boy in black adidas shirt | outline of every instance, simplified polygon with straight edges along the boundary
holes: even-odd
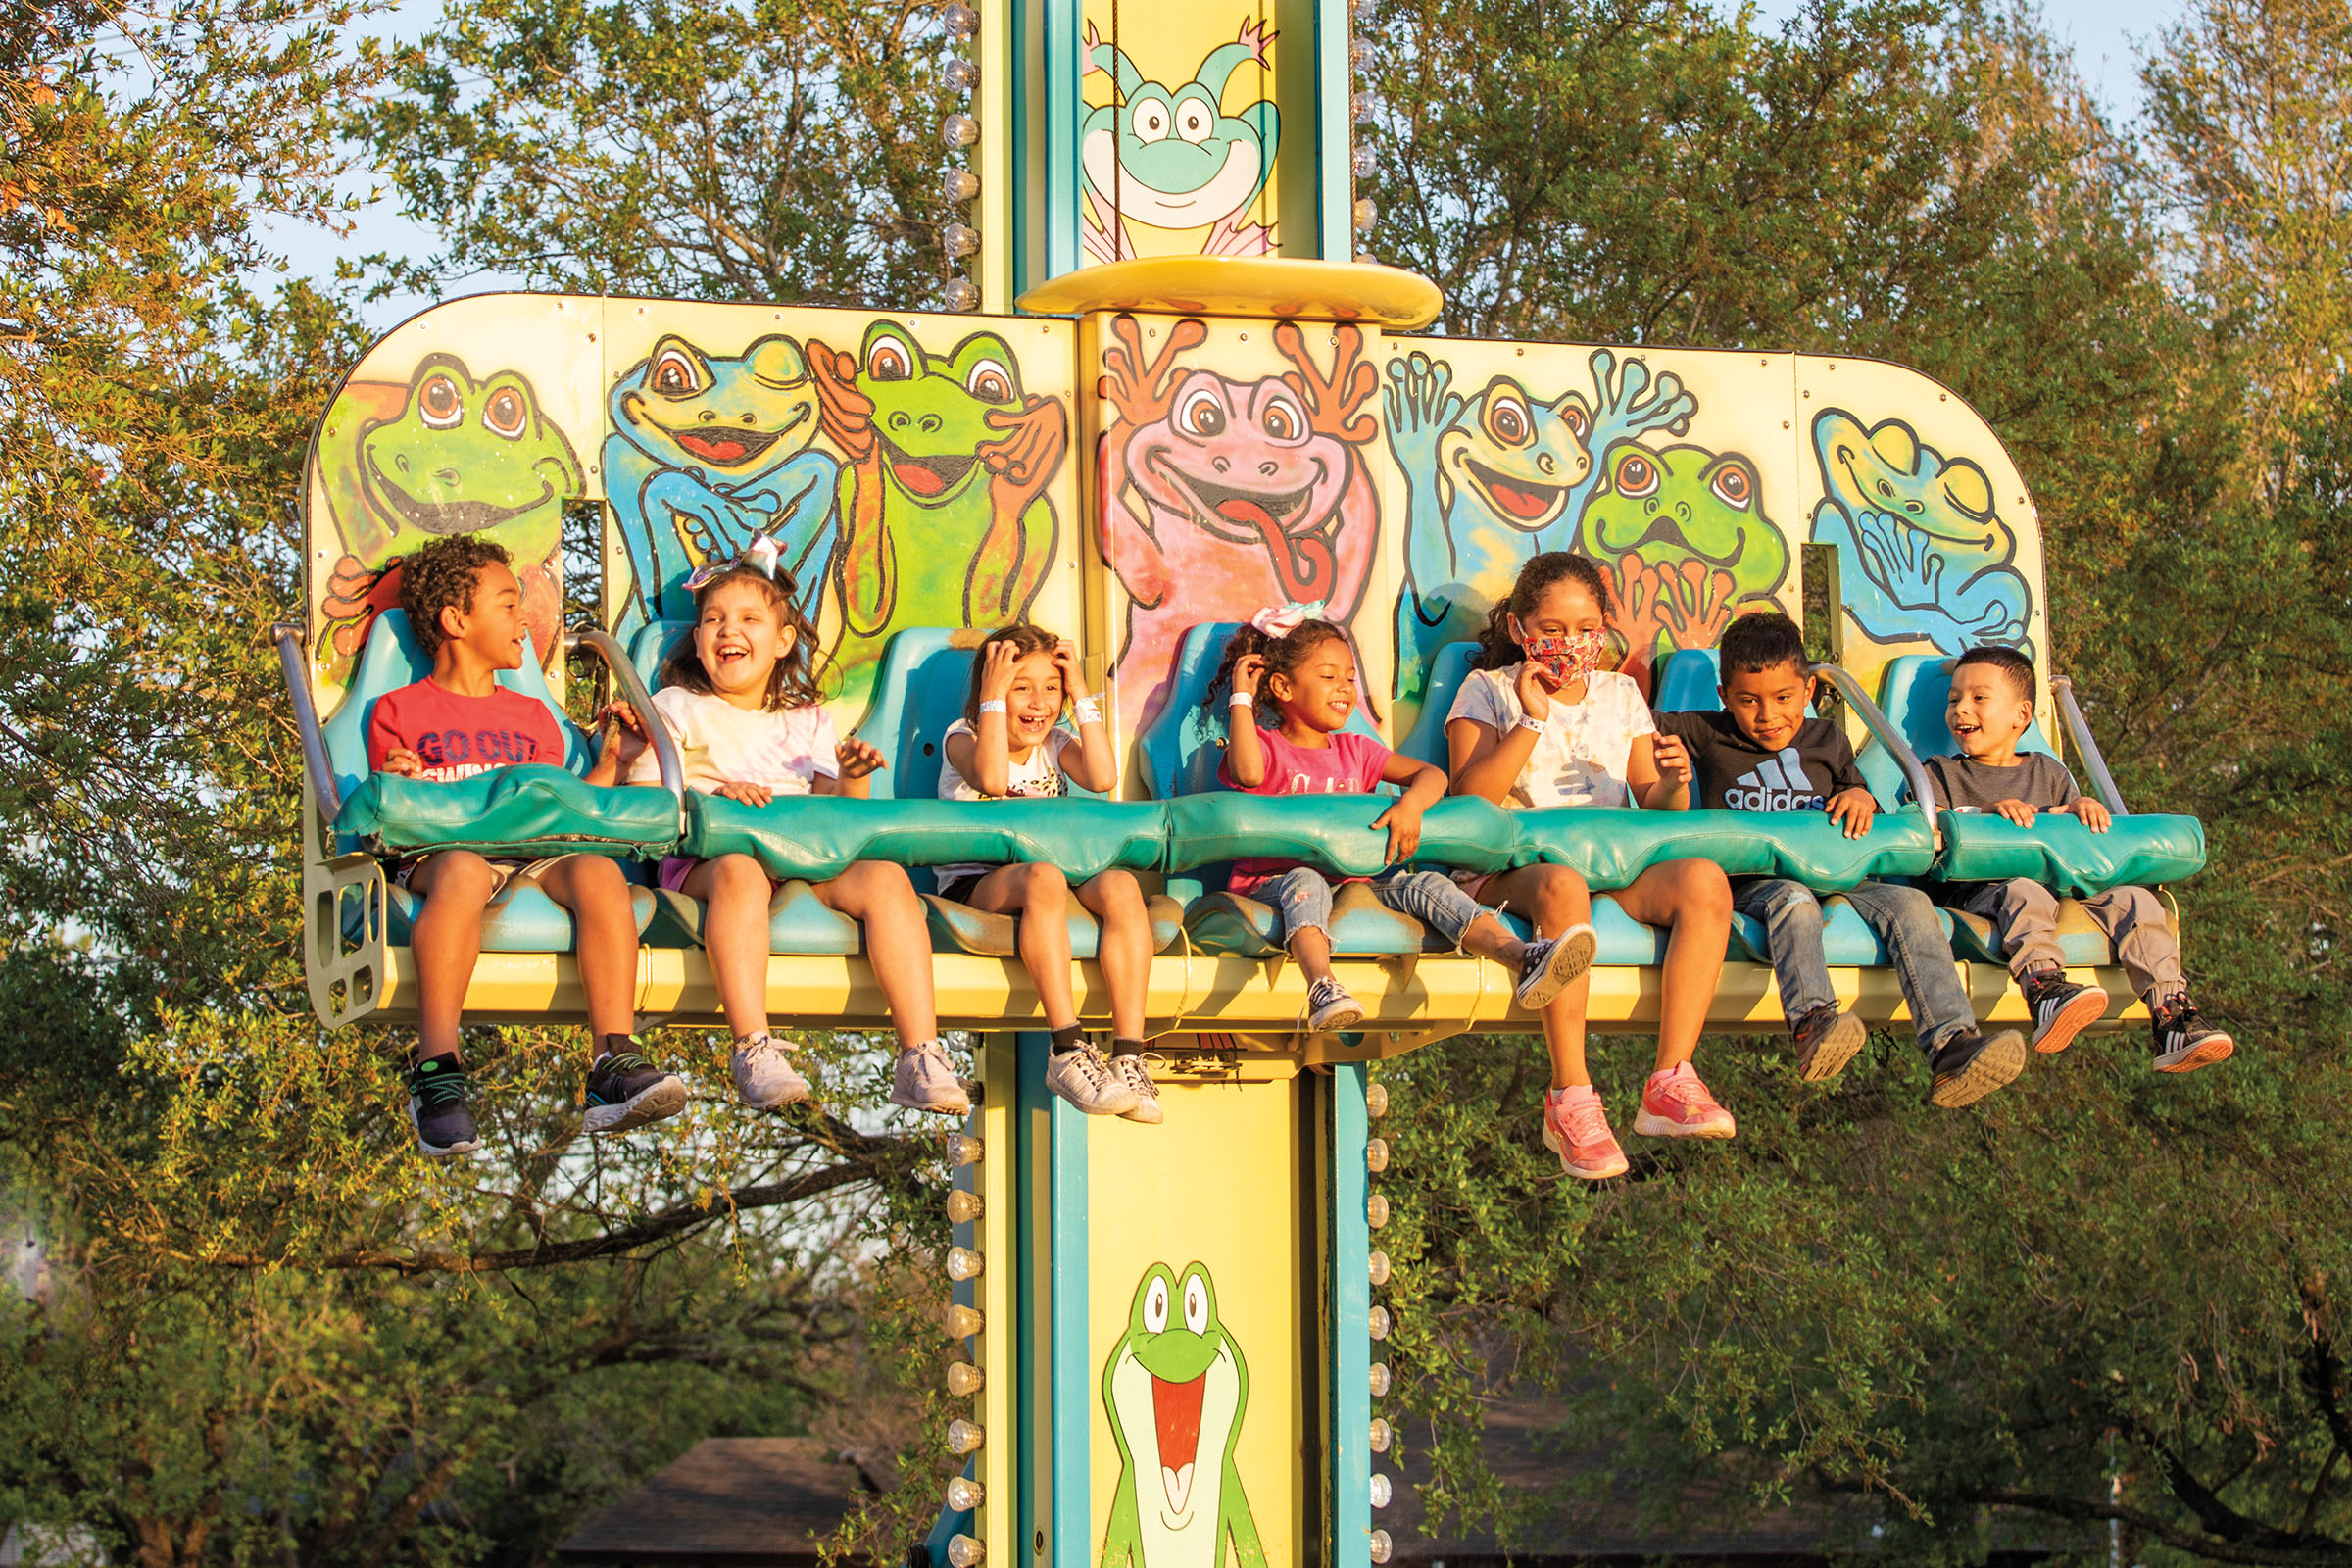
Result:
[[[1742,615],[1726,628],[1719,650],[1722,710],[1658,713],[1657,728],[1683,738],[1693,761],[1693,806],[1734,811],[1824,811],[1851,837],[1866,835],[1879,807],[1857,769],[1851,747],[1836,723],[1804,712],[1814,694],[1799,628],[1787,615],[1774,612]],[[1944,1108],[1969,1104],[2015,1078],[2027,1057],[2024,1037],[2015,1031],[1982,1035],[1934,905],[1923,892],[1907,886],[1867,880],[1843,895],[1886,946],[1933,1074],[1930,1101]],[[1840,1071],[1865,1043],[1867,1025],[1837,1005],[1824,952],[1822,907],[1814,892],[1791,878],[1733,877],[1735,908],[1764,923],[1785,1013],[1794,1039],[1801,1077],[1825,1081]]]

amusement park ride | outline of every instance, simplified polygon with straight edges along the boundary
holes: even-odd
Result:
[[[414,1017],[409,894],[386,883],[380,856],[437,846],[585,848],[633,859],[748,847],[776,874],[769,1008],[811,1029],[887,1025],[858,929],[807,894],[851,859],[1052,861],[1078,876],[1121,864],[1158,879],[1150,1004],[1165,1125],[1087,1119],[1044,1090],[1041,1010],[1003,917],[933,905],[940,1022],[977,1032],[977,1109],[953,1143],[957,1393],[971,1399],[948,1440],[968,1460],[923,1551],[931,1564],[1360,1565],[1388,1559],[1380,1198],[1382,1094],[1365,1064],[1463,1031],[1532,1034],[1502,966],[1428,944],[1418,923],[1369,902],[1340,905],[1338,972],[1367,1010],[1359,1034],[1303,1033],[1304,985],[1262,906],[1216,890],[1237,842],[1361,875],[1383,857],[1360,813],[1197,789],[1220,741],[1200,704],[1226,627],[1267,605],[1317,603],[1354,634],[1371,723],[1402,750],[1444,762],[1443,722],[1483,612],[1535,552],[1574,548],[1614,574],[1625,662],[1663,710],[1716,702],[1709,649],[1733,613],[1767,603],[1802,617],[1806,577],[1825,572],[1834,684],[1884,813],[1852,843],[1817,814],[1500,809],[1462,798],[1429,812],[1421,858],[1491,870],[1546,859],[1578,866],[1598,896],[1591,1020],[1603,1031],[1654,1031],[1662,939],[1606,898],[1654,860],[1696,855],[1835,891],[1870,875],[2034,875],[2077,893],[2185,877],[2204,858],[2193,820],[2127,816],[2064,681],[2045,682],[2031,746],[2058,726],[2118,819],[2109,834],[1894,808],[1922,755],[1944,750],[1945,661],[1981,641],[2049,652],[2036,514],[1997,436],[1956,395],[1900,366],[1839,357],[1428,338],[1437,287],[1353,253],[1372,207],[1355,196],[1358,60],[1344,0],[1119,7],[1104,0],[952,0],[946,119],[950,315],[518,293],[458,299],[408,320],[366,353],[317,426],[305,488],[310,621],[278,633],[306,743],[306,969],[324,1023]],[[560,706],[566,642],[594,649],[637,704],[691,609],[687,573],[767,535],[784,547],[836,675],[835,715],[887,756],[870,802],[791,798],[755,809],[671,788],[422,786],[440,800],[369,786],[364,724],[371,701],[422,673],[387,570],[437,534],[477,531],[508,546],[522,580],[538,658],[506,679]],[[1104,704],[1127,783],[1117,798],[963,805],[932,798],[978,635],[1017,617],[1076,638]],[[491,909],[466,1011],[485,1020],[578,1020],[583,1007],[565,912],[528,887]],[[641,1015],[691,1026],[720,1021],[692,900],[639,886]],[[1826,940],[1840,1000],[1880,1025],[1907,1014],[1870,928],[1832,897]],[[565,508],[590,502],[604,517],[603,629],[564,631],[559,547]],[[1737,920],[1709,1027],[1781,1028],[1761,928]],[[1981,920],[1951,931],[1981,1017],[2027,1015]],[[2131,999],[2106,940],[2071,903],[2060,929],[2078,976]],[[1078,1002],[1090,1025],[1106,1019],[1092,918],[1071,906]]]

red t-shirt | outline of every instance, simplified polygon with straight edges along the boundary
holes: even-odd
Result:
[[[1331,734],[1329,747],[1309,749],[1296,746],[1280,733],[1260,727],[1257,732],[1266,764],[1263,782],[1246,792],[1266,795],[1329,794],[1367,794],[1381,784],[1392,752],[1374,738],[1348,730]],[[1235,860],[1228,886],[1232,892],[1245,893],[1301,863],[1293,858],[1246,858]],[[1244,790],[1230,772],[1230,755],[1219,767],[1219,781],[1229,789]]]
[[[422,778],[439,782],[454,781],[510,765],[539,763],[561,767],[565,764],[565,742],[551,710],[540,701],[501,686],[491,697],[469,697],[447,690],[427,678],[385,695],[376,702],[368,722],[368,752],[371,768],[380,770],[389,752],[406,749],[416,753],[423,764]]]

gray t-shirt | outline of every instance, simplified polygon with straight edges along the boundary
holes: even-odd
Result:
[[[2041,810],[2071,805],[2081,797],[2071,773],[2055,757],[2043,752],[2021,753],[2016,766],[2000,766],[1982,763],[1954,754],[1927,758],[1924,764],[1937,799],[1936,808],[1964,812],[1981,811],[2000,801],[2019,800]]]

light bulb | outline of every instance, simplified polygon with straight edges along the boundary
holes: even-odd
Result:
[[[1369,1559],[1376,1564],[1385,1564],[1390,1561],[1393,1550],[1393,1543],[1388,1533],[1384,1529],[1371,1532],[1368,1544]]]
[[[985,1262],[983,1254],[960,1247],[952,1247],[949,1250],[946,1261],[946,1271],[951,1279],[959,1282],[975,1278],[983,1272]]]
[[[947,1507],[951,1510],[959,1512],[976,1510],[985,1504],[985,1489],[981,1484],[958,1475],[948,1482],[946,1493]]]
[[[1355,227],[1360,230],[1368,230],[1375,225],[1377,219],[1377,204],[1369,197],[1360,197],[1354,203],[1352,209],[1352,218]]]
[[[1384,1195],[1372,1194],[1366,1200],[1366,1214],[1367,1224],[1374,1229],[1383,1228],[1388,1222],[1390,1215],[1389,1201]]]
[[[1369,1385],[1371,1395],[1376,1397],[1385,1396],[1390,1392],[1392,1385],[1392,1373],[1387,1363],[1373,1363],[1369,1370]]]
[[[948,59],[943,68],[943,80],[950,89],[957,91],[969,91],[977,85],[979,77],[977,68],[969,61],[958,57]]]
[[[1368,249],[1359,248],[1354,255],[1354,261],[1357,265],[1370,266],[1379,265],[1376,255]]]
[[[1351,119],[1356,122],[1369,122],[1374,117],[1374,101],[1371,93],[1359,91],[1352,94],[1350,98]]]
[[[947,1214],[952,1223],[960,1224],[972,1223],[980,1218],[984,1210],[983,1200],[977,1194],[959,1189],[951,1191],[947,1197],[945,1206]]]
[[[1383,1250],[1374,1250],[1368,1256],[1368,1271],[1370,1282],[1375,1287],[1384,1286],[1389,1282],[1391,1275],[1391,1264],[1388,1255]]]
[[[1360,24],[1370,24],[1375,18],[1377,0],[1352,0],[1350,10],[1353,20]]]
[[[952,148],[961,148],[971,146],[979,138],[979,125],[973,118],[959,111],[946,115],[941,123],[941,133],[944,141]]]
[[[984,1145],[981,1139],[962,1133],[949,1133],[945,1141],[946,1156],[951,1167],[960,1167],[978,1163],[984,1155]]]
[[[954,1338],[969,1338],[984,1332],[985,1321],[983,1313],[967,1305],[952,1304],[944,1315],[944,1326],[947,1333]]]
[[[1359,73],[1364,71],[1371,61],[1372,47],[1367,39],[1358,37],[1351,40],[1349,46],[1349,58],[1351,70]]]
[[[946,1389],[951,1396],[959,1397],[968,1396],[977,1393],[984,1387],[985,1377],[982,1368],[961,1361],[951,1363],[946,1372]]]
[[[979,1541],[967,1535],[958,1534],[951,1538],[947,1547],[946,1555],[953,1568],[977,1568],[985,1559],[985,1548]]]
[[[982,1426],[959,1417],[949,1422],[946,1435],[948,1445],[952,1451],[959,1455],[968,1455],[982,1446],[985,1441],[985,1434]]]
[[[1373,1118],[1384,1117],[1390,1106],[1390,1094],[1385,1084],[1375,1082],[1367,1085],[1365,1092],[1365,1103],[1367,1115]]]
[[[942,15],[945,29],[949,37],[959,40],[969,39],[976,34],[979,22],[978,14],[969,6],[959,3],[953,3],[946,7]]]
[[[1392,1484],[1387,1474],[1375,1472],[1371,1475],[1368,1487],[1368,1496],[1371,1506],[1378,1508],[1386,1508],[1393,1499]]]
[[[943,172],[939,187],[944,198],[952,204],[968,201],[976,197],[980,189],[980,181],[975,174],[963,169],[949,169]]]
[[[1368,1336],[1374,1341],[1383,1343],[1389,1336],[1392,1326],[1392,1317],[1388,1308],[1382,1305],[1375,1305],[1370,1309],[1367,1319]]]
[[[968,278],[958,276],[949,280],[943,292],[944,302],[949,310],[956,312],[969,312],[978,309],[981,299],[979,288]]]
[[[977,230],[962,222],[950,222],[941,230],[942,248],[950,258],[960,258],[971,254],[979,248],[980,236]]]
[[[1385,1419],[1376,1417],[1371,1422],[1369,1432],[1370,1446],[1373,1451],[1383,1453],[1388,1450],[1392,1438],[1392,1429]]]
[[[1352,150],[1350,161],[1352,173],[1359,179],[1371,177],[1377,170],[1378,162],[1376,150],[1368,145],[1359,145]],[[1367,1100],[1370,1100],[1370,1091],[1367,1091]],[[1385,1102],[1385,1090],[1383,1094]]]
[[[1368,1141],[1364,1151],[1367,1169],[1375,1173],[1387,1171],[1390,1160],[1390,1148],[1384,1139],[1375,1138]]]

